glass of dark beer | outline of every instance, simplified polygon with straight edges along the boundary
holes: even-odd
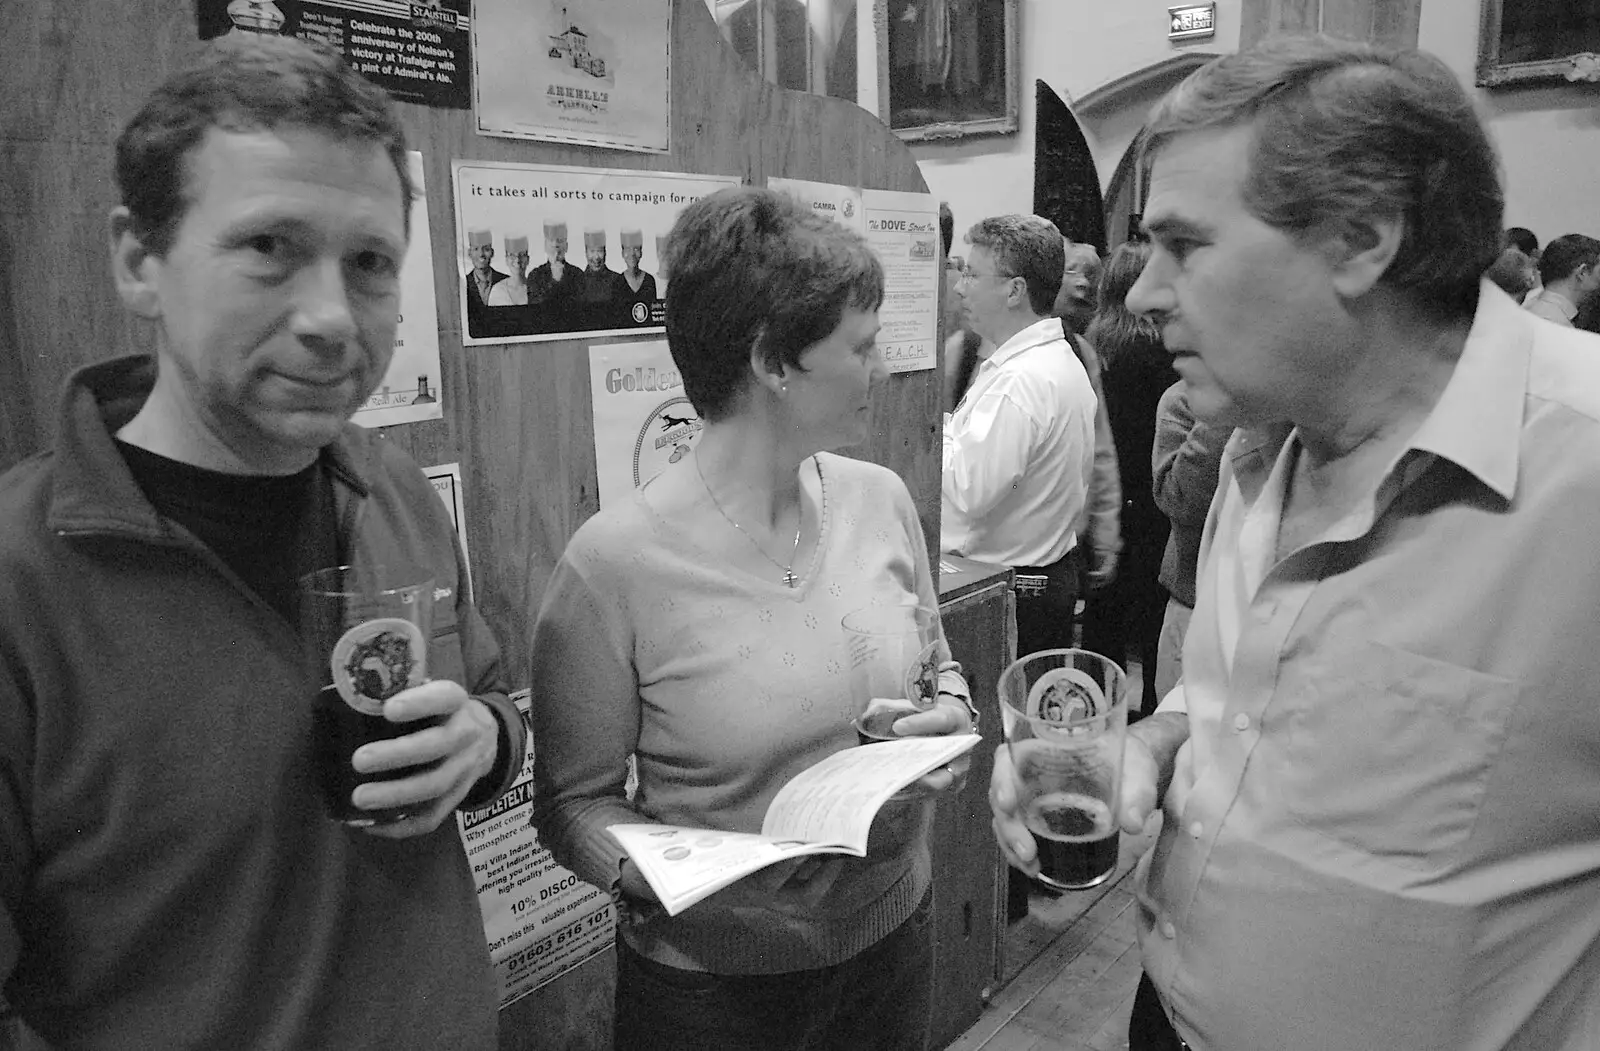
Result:
[[[930,709],[936,704],[942,639],[936,610],[911,603],[864,607],[848,613],[842,621],[850,663],[849,674],[855,715],[853,720],[860,744],[900,739],[891,727],[899,718]]]
[[[1029,654],[1010,664],[1001,675],[999,693],[1008,749],[1018,782],[1025,821],[1036,842],[1041,872],[1037,878],[1047,886],[1062,890],[1086,889],[1104,882],[1116,869],[1120,836],[1116,822],[1127,720],[1125,678],[1122,669],[1107,657],[1083,649],[1054,649]]]
[[[403,736],[425,728],[420,722],[391,722],[383,717],[384,702],[407,688],[427,682],[427,652],[431,629],[434,580],[425,570],[404,564],[328,567],[302,577],[299,583],[299,629],[305,653],[319,687],[313,701],[313,748],[325,798],[333,819],[356,828],[400,821],[409,815],[406,808],[367,810],[354,805],[351,794],[361,783],[410,777],[417,767],[370,773],[358,772],[352,764],[353,753],[365,743]]]

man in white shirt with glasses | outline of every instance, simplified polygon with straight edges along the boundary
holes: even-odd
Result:
[[[1096,400],[1086,372],[1067,342],[1061,321],[1052,314],[1064,270],[1064,240],[1053,223],[1031,214],[989,217],[972,226],[965,238],[971,249],[958,287],[965,324],[997,349],[981,364],[968,392],[944,422],[941,550],[1017,568],[1018,652],[1071,645],[1079,555],[1074,525],[1084,504],[1093,455]]]

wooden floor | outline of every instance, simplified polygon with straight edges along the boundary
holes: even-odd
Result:
[[[1141,969],[1135,932],[1132,863],[1149,840],[1129,841],[1125,836],[1117,875],[1098,889],[1056,896],[1034,893],[1029,915],[1008,928],[1003,964],[1007,978],[972,1028],[948,1046],[950,1051],[1126,1051],[1127,1023]]]

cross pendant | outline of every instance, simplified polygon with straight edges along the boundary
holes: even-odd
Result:
[[[792,589],[796,587],[798,579],[791,569],[785,569],[784,582],[786,586]]]

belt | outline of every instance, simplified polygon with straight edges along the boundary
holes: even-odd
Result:
[[[1081,559],[1079,548],[1075,546],[1053,563],[1042,566],[1015,566],[1013,582],[1016,595],[1020,598],[1038,597],[1044,595],[1053,579],[1064,584],[1074,583]]]

